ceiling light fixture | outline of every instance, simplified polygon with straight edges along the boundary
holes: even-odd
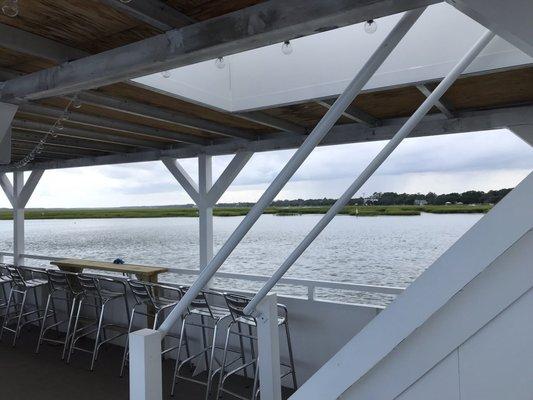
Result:
[[[219,69],[224,69],[226,64],[224,58],[225,57],[218,57],[215,61],[215,66]]]
[[[7,16],[11,17],[15,18],[14,17],[18,16],[19,12],[18,0],[5,0],[2,5],[1,9],[3,13]]]
[[[371,20],[366,21],[364,25],[364,31],[369,34],[372,34],[376,32],[377,30],[377,23],[375,20],[371,19]]]
[[[282,53],[286,55],[290,55],[293,51],[293,48],[291,43],[288,39],[286,42],[285,40],[283,44],[282,45]]]

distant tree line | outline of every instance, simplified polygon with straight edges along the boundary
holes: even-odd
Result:
[[[354,198],[350,201],[350,205],[364,204],[383,205],[411,205],[416,204],[415,201],[425,200],[429,205],[443,205],[449,203],[455,204],[459,203],[468,204],[495,204],[499,201],[513,189],[509,189],[491,190],[487,192],[473,190],[460,193],[437,194],[432,192],[425,194],[418,193],[414,194],[389,192],[376,192],[370,196],[365,198],[362,197]],[[271,206],[278,207],[288,207],[293,206],[297,207],[308,206],[331,206],[337,199],[322,198],[324,199],[306,199],[284,200],[276,200],[271,203]],[[226,203],[218,204],[219,207],[252,207],[254,203],[243,202],[239,203]]]

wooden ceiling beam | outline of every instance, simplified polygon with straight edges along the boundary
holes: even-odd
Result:
[[[215,122],[195,117],[177,111],[156,107],[131,100],[113,97],[99,93],[89,91],[78,94],[78,98],[84,103],[99,107],[165,122],[196,129],[216,134],[234,138],[253,139],[253,135],[243,130],[225,126]]]
[[[92,140],[100,142],[111,143],[139,148],[156,149],[167,149],[172,146],[164,143],[121,136],[69,127],[63,127],[65,128],[59,132],[60,136]],[[16,117],[11,126],[15,129],[45,133],[50,131],[52,127],[52,124],[33,121],[17,118]]]
[[[89,53],[60,43],[32,33],[16,28],[4,24],[0,24],[0,46],[17,52],[48,60],[53,61],[59,64],[81,58],[89,55]]]
[[[110,6],[117,10],[122,12],[157,29],[164,32],[175,28],[179,28],[195,22],[194,20],[162,1],[154,0],[131,1],[127,3],[117,0],[100,0],[101,2]]]
[[[160,129],[104,117],[100,117],[92,115],[69,111],[68,116],[68,121],[74,123],[94,127],[101,128],[140,135],[166,139],[187,144],[206,145],[212,141],[199,137]],[[64,113],[63,109],[31,103],[24,103],[19,108],[20,113],[57,119],[61,117]]]

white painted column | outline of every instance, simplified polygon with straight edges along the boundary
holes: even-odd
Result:
[[[258,315],[257,320],[258,348],[258,361],[260,385],[260,398],[263,400],[281,400],[281,377],[280,358],[277,298],[276,294],[269,294],[257,306]]]
[[[13,198],[14,202],[13,207],[13,230],[14,234],[13,241],[14,265],[24,265],[24,260],[22,256],[25,250],[24,218],[24,205],[20,195],[24,186],[24,176],[22,171],[17,171],[13,173]]]
[[[143,329],[129,334],[129,353],[130,365],[129,370],[130,400],[162,400],[162,371],[161,348],[161,343],[163,336],[159,331],[148,329]]]
[[[199,177],[198,182],[199,200],[198,198],[199,221],[199,268],[203,269],[213,257],[213,206],[208,195],[213,184],[212,179],[212,158],[210,155],[202,154],[198,158]]]

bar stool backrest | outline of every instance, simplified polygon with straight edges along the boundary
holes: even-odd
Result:
[[[228,308],[234,321],[238,321],[236,320],[251,322],[255,323],[255,319],[249,315],[244,313],[244,309],[248,304],[252,300],[248,297],[236,294],[224,293],[224,297]]]
[[[201,291],[193,300],[190,304],[190,308],[194,308],[206,311],[212,316],[213,316],[213,314],[205,293],[205,292]],[[188,291],[189,287],[187,286],[180,286],[180,290],[182,291],[183,295]]]
[[[10,275],[14,286],[21,288],[26,288],[26,282],[22,273],[19,268],[13,265],[6,265],[6,268],[9,274]]]
[[[154,295],[152,287],[141,281],[130,279],[127,281],[134,296],[138,304],[145,304],[149,303],[153,305],[154,303]]]
[[[76,275],[79,283],[81,287],[86,294],[89,294],[94,296],[101,297],[99,281],[97,277],[80,273]]]
[[[51,291],[52,290],[58,290],[66,292],[74,292],[71,282],[71,277],[75,277],[76,274],[63,271],[53,270],[48,270],[46,271]]]
[[[8,276],[10,277],[9,273],[7,269],[7,265],[8,266],[11,264],[0,263],[0,276]]]

